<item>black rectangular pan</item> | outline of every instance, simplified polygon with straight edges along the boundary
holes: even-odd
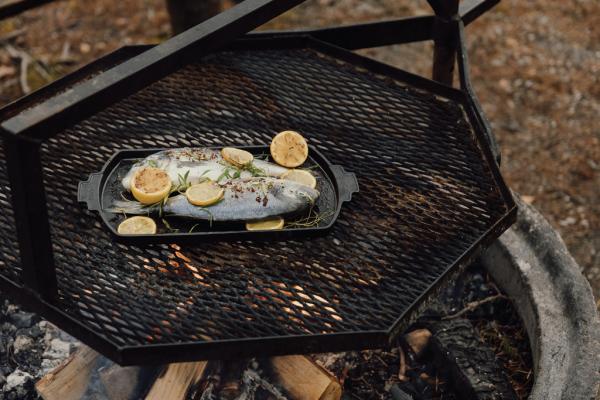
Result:
[[[311,149],[307,160],[301,167],[310,169],[317,179],[317,185],[320,195],[313,208],[313,213],[323,216],[314,226],[284,226],[282,230],[260,231],[248,231],[243,223],[222,223],[192,220],[167,216],[152,216],[157,224],[157,233],[148,235],[122,235],[117,232],[118,225],[125,217],[125,215],[107,211],[115,200],[119,200],[124,191],[121,184],[121,179],[134,163],[154,153],[168,149],[160,148],[151,149],[130,149],[118,151],[110,158],[100,172],[90,174],[88,180],[79,182],[78,193],[78,201],[85,204],[90,211],[97,211],[105,224],[118,242],[135,245],[162,243],[194,243],[219,240],[274,240],[297,239],[325,234],[331,229],[341,210],[343,203],[351,200],[352,194],[358,192],[358,182],[354,173],[346,172],[342,166],[330,164],[318,150]],[[269,154],[269,146],[235,146],[250,152],[255,156]]]

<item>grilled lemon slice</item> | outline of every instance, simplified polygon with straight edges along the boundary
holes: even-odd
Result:
[[[253,160],[253,155],[247,151],[235,148],[230,147],[226,147],[221,150],[222,157],[228,162],[238,167],[242,167],[250,164]]]
[[[126,219],[120,223],[117,230],[119,234],[155,234],[157,230],[157,226],[153,219],[143,216],[135,216]]]
[[[199,206],[208,206],[213,204],[217,202],[222,199],[224,194],[224,191],[216,182],[209,180],[204,181],[204,182],[190,186],[186,191],[186,196],[189,202],[194,205]]]
[[[278,230],[283,228],[284,224],[284,219],[280,217],[271,218],[259,221],[250,222],[246,222],[246,229],[251,231],[260,230]]]
[[[146,167],[137,171],[133,177],[131,188],[132,195],[142,204],[152,204],[156,203],[169,195],[171,187],[171,180],[165,171],[158,168],[150,167]]]
[[[309,171],[296,169],[293,169],[288,171],[281,175],[281,179],[289,180],[297,182],[305,185],[315,189],[317,183],[316,179]]]
[[[274,137],[270,146],[271,155],[276,162],[281,165],[290,168],[297,167],[304,163],[308,156],[308,146],[304,137],[297,132],[293,131],[284,131],[279,133]]]

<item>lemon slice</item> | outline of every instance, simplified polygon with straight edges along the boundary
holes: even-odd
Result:
[[[278,230],[283,228],[284,224],[284,219],[280,217],[271,218],[259,221],[251,222],[246,222],[246,229],[251,231],[258,230]]]
[[[291,168],[299,166],[304,163],[308,156],[308,146],[304,137],[297,132],[293,131],[282,131],[274,137],[270,146],[271,155],[277,163],[283,166]]]
[[[281,179],[289,180],[297,182],[315,189],[317,182],[315,177],[308,171],[304,170],[293,169],[288,171],[281,175]]]
[[[226,147],[221,150],[222,157],[228,162],[238,167],[242,167],[252,163],[253,159],[253,155],[247,151],[235,148],[230,147]]]
[[[126,219],[120,223],[117,230],[119,234],[155,234],[157,230],[157,226],[153,219],[143,216],[135,216]]]
[[[213,204],[217,202],[222,199],[224,194],[224,191],[216,182],[209,180],[204,181],[204,182],[190,186],[186,192],[186,196],[189,202],[194,205],[199,206],[208,206]]]
[[[133,176],[131,188],[132,195],[142,204],[152,204],[156,203],[169,195],[171,187],[171,180],[165,171],[158,168],[148,167],[138,170]]]

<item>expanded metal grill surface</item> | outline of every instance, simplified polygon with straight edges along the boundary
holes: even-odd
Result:
[[[4,157],[0,157],[0,206],[3,210],[0,214],[0,273],[4,275],[15,283],[21,283],[20,273],[21,273],[19,249],[17,237],[15,220],[11,200],[11,191]],[[0,154],[4,154],[4,145],[0,142]]]
[[[464,253],[507,213],[507,207],[460,105],[387,78],[383,78],[313,49],[222,51],[186,67],[54,137],[42,145],[46,189],[59,289],[59,307],[120,346],[313,334],[386,330]],[[279,130],[296,129],[306,136],[311,147],[320,150],[331,162],[357,174],[361,191],[344,207],[332,232],[324,237],[298,241],[198,243],[194,246],[162,245],[131,247],[114,243],[97,215],[77,203],[77,183],[99,169],[116,150],[128,148],[267,144]],[[15,264],[3,249],[3,264]],[[0,201],[8,194],[4,181]],[[9,222],[0,219],[2,230]]]

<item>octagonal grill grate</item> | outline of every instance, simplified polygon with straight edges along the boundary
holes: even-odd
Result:
[[[349,335],[351,342],[342,347],[373,346],[372,339],[362,341],[372,332],[389,334],[400,316],[408,316],[435,284],[470,253],[509,225],[512,203],[460,102],[450,100],[389,77],[380,76],[353,64],[351,52],[342,59],[329,53],[329,46],[313,44],[305,48],[259,48],[221,51],[189,65],[53,137],[42,145],[42,160],[59,291],[58,308],[118,348],[137,347],[136,357],[119,359],[124,363],[232,356],[254,352],[262,354],[286,352],[302,344],[308,350],[337,348],[333,343],[319,347],[319,338],[337,334]],[[98,171],[115,150],[130,148],[267,144],[276,132],[288,129],[298,130],[333,163],[357,174],[361,191],[344,207],[330,235],[300,241],[199,243],[195,246],[163,245],[136,247],[115,244],[97,215],[77,203],[77,184],[91,172]],[[155,344],[176,345],[193,343],[194,354],[169,353],[169,346],[154,354]],[[249,339],[268,344],[275,339],[280,347],[245,350]],[[224,343],[217,354],[209,352],[210,345]]]

